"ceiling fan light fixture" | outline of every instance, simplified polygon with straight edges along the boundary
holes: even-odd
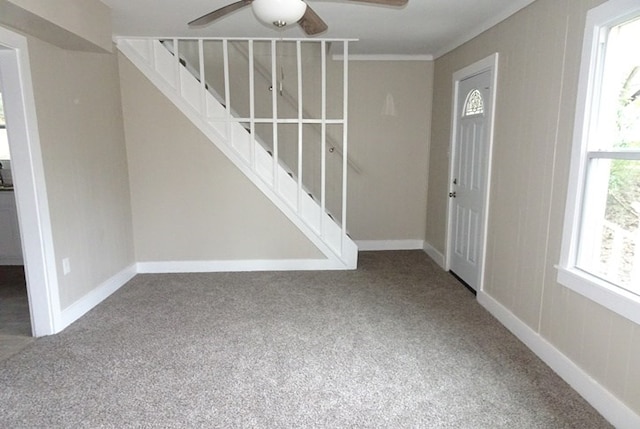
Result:
[[[301,0],[254,0],[251,4],[256,17],[263,22],[274,25],[279,28],[296,23],[302,18],[306,11],[307,6],[305,2]]]

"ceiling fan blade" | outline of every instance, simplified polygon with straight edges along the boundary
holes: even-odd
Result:
[[[403,6],[408,3],[408,0],[351,0],[354,1],[366,3],[371,3],[383,5],[394,6]]]
[[[226,15],[251,4],[254,0],[242,0],[235,2],[204,15],[188,23],[189,26],[203,26],[208,24]]]
[[[327,30],[328,26],[312,8],[307,4],[306,10],[304,14],[298,23],[307,35],[315,35],[323,32]]]

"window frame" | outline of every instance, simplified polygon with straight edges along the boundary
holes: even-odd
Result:
[[[557,282],[640,325],[640,296],[619,287],[581,269],[577,265],[582,220],[589,161],[595,154],[588,146],[590,134],[595,131],[595,124],[592,120],[598,113],[600,88],[602,82],[606,36],[610,28],[640,16],[640,5],[637,0],[610,0],[590,10],[587,14],[582,53],[571,158],[571,164],[563,230],[561,256],[557,271]]]

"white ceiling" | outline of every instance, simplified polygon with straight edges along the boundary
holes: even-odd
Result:
[[[327,22],[330,30],[316,37],[323,38],[355,38],[360,40],[350,46],[351,53],[361,55],[418,55],[438,57],[494,25],[535,0],[412,0],[403,8],[388,7],[343,0],[309,0],[308,4]],[[260,23],[255,17],[250,7],[246,7],[204,28],[189,29],[187,22],[236,0],[101,0],[112,9],[114,36],[194,37],[256,37],[299,38],[305,35],[298,26],[279,30]]]

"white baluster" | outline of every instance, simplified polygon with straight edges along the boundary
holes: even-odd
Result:
[[[206,120],[208,116],[208,111],[206,99],[207,94],[206,81],[205,71],[204,52],[204,40],[199,38],[198,43],[199,66],[201,95],[200,98],[200,112]]]
[[[174,64],[175,82],[175,86],[177,93],[181,96],[183,95],[180,71],[181,66],[180,62],[179,51],[179,46],[178,39],[174,38],[172,42],[174,50]]]
[[[255,80],[254,47],[253,40],[248,41],[249,71],[249,86],[250,108],[250,161],[252,170],[256,171],[256,144],[258,144],[256,140],[255,121]]]
[[[273,152],[273,188],[277,193],[278,187],[278,155],[279,157],[278,148],[278,118],[277,97],[278,93],[277,76],[277,51],[276,40],[271,40],[271,77],[272,107],[272,114]]]
[[[302,60],[301,41],[297,41],[296,44],[297,70],[297,81],[298,103],[298,158],[297,181],[298,192],[297,193],[297,209],[298,213],[301,213],[301,209],[303,194],[302,180],[303,168],[303,109],[303,99],[302,86],[303,82],[302,67]]]
[[[326,207],[326,131],[327,109],[326,95],[327,88],[326,57],[326,43],[323,39],[321,42],[321,98],[322,103],[321,108],[321,214],[320,235],[324,237],[325,229]]]
[[[224,103],[226,112],[225,116],[226,124],[226,134],[227,144],[232,145],[232,143],[229,139],[232,137],[231,132],[231,127],[230,120],[232,115],[231,110],[230,90],[229,71],[229,63],[228,40],[224,38],[223,43],[223,52],[224,74]]]
[[[342,168],[342,206],[341,227],[342,231],[341,238],[341,254],[344,254],[344,242],[346,237],[347,209],[347,191],[348,159],[348,82],[349,69],[348,65],[349,45],[348,41],[344,41],[343,44],[343,100],[343,140],[342,159],[343,163]]]

